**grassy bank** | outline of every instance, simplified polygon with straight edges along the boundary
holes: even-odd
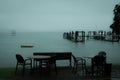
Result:
[[[0,78],[13,78],[14,76],[15,68],[0,68]]]

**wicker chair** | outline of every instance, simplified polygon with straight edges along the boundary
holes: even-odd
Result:
[[[72,71],[74,73],[76,73],[78,69],[78,66],[82,66],[81,67],[82,74],[86,73],[86,60],[81,57],[76,57],[73,55],[72,55],[74,63],[74,65]]]
[[[95,56],[92,58],[92,75],[102,75],[100,76],[104,75],[105,70],[104,70],[106,62],[106,58],[103,56],[97,56],[99,55]]]
[[[22,71],[22,75],[24,75],[25,70],[25,66],[28,65],[30,66],[30,70],[32,71],[32,60],[30,59],[24,59],[20,54],[16,54],[17,64],[16,63],[15,75],[16,75],[18,69],[18,65],[19,65],[23,67]]]

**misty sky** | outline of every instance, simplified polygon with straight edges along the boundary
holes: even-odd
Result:
[[[14,30],[16,30],[16,32],[22,31],[26,32],[27,31],[50,31],[62,31],[79,30],[110,30],[109,26],[112,24],[113,20],[113,10],[116,4],[118,4],[120,1],[118,0],[0,0],[0,32],[4,32]]]

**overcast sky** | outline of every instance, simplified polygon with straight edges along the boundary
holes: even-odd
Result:
[[[116,4],[118,4],[120,1],[118,0],[0,0],[0,32],[4,32],[14,30],[19,31],[25,31],[23,32],[30,31],[28,32],[33,31],[61,31],[78,30],[110,30],[109,26],[112,24],[113,20],[113,10]]]

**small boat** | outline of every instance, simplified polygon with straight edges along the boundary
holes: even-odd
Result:
[[[34,45],[28,44],[21,44],[21,47],[32,48],[33,46]]]
[[[14,30],[12,30],[11,33],[12,36],[15,36],[16,35],[16,31]]]

